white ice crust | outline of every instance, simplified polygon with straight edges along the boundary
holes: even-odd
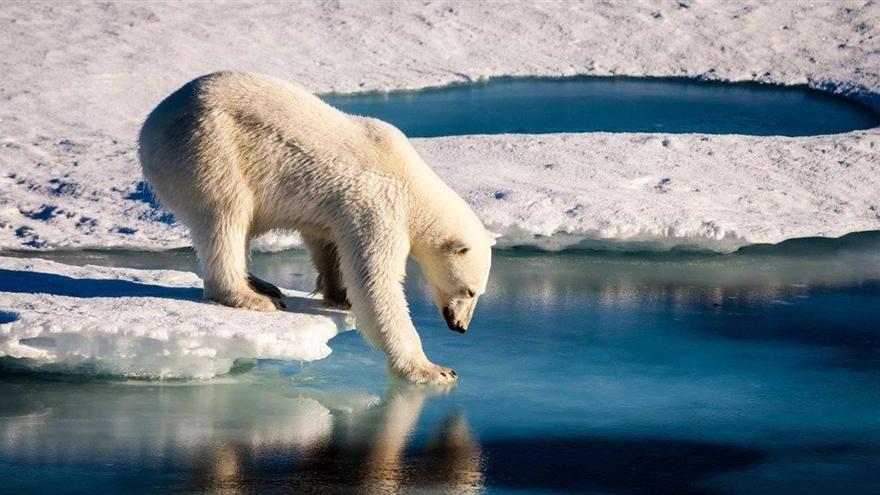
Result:
[[[164,97],[194,76],[225,69],[263,72],[297,82],[316,92],[407,89],[483,80],[497,76],[563,76],[578,75],[682,76],[719,80],[801,84],[849,95],[880,108],[880,4],[860,1],[786,2],[647,1],[617,2],[519,2],[508,5],[481,2],[201,3],[150,3],[6,2],[0,12],[0,74],[0,248],[117,247],[163,249],[189,245],[185,229],[169,220],[144,191],[134,145],[141,120]],[[645,134],[598,134],[474,136],[417,140],[416,146],[446,181],[468,199],[503,244],[530,244],[553,248],[587,240],[644,242],[646,247],[691,244],[726,251],[743,244],[880,229],[879,130],[800,138]],[[279,232],[258,243],[258,249],[277,250],[300,244],[297,236]]]
[[[296,291],[284,290],[287,311],[268,313],[234,309],[201,301],[201,281],[194,273],[165,270],[145,270],[92,266],[76,267],[46,260],[0,257],[0,358],[17,358],[15,365],[53,371],[74,371],[148,378],[209,378],[228,372],[237,358],[259,358],[308,361],[324,358],[332,352],[326,343],[341,331],[352,328],[349,313],[322,308],[318,299]]]
[[[880,229],[880,140],[872,132],[848,133],[846,143],[836,136],[821,136],[808,139],[710,135],[590,134],[588,143],[578,134],[481,136],[418,140],[417,145],[424,157],[459,190],[491,231],[501,234],[500,245],[537,245],[550,250],[578,245],[608,249],[663,250],[674,246],[729,251],[750,243],[775,243],[786,239],[812,236],[839,237],[849,232]]]

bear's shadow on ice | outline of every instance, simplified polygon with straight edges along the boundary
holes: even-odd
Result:
[[[45,294],[80,298],[115,297],[147,297],[204,302],[202,289],[189,287],[172,287],[112,279],[89,279],[75,278],[57,274],[16,270],[0,269],[0,292],[16,293]],[[322,307],[320,300],[305,297],[285,296],[283,300],[286,306],[286,312],[311,314],[328,316],[339,315],[339,311]]]

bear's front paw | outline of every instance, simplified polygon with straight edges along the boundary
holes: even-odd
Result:
[[[414,363],[407,363],[400,367],[392,367],[392,371],[401,377],[413,383],[432,384],[447,384],[454,383],[457,379],[457,374],[453,369],[436,365],[426,360],[424,362]]]
[[[210,299],[230,307],[266,312],[276,311],[284,308],[284,304],[279,300],[254,292],[240,292],[242,293],[232,294],[225,297],[211,297]]]

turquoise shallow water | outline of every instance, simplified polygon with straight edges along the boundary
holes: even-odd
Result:
[[[475,134],[584,132],[649,132],[805,136],[846,132],[880,126],[880,117],[868,107],[848,99],[804,87],[788,87],[754,84],[711,83],[685,79],[624,78],[617,77],[576,77],[563,79],[509,78],[494,79],[486,82],[409,92],[371,93],[344,96],[326,95],[325,100],[347,112],[380,118],[396,125],[409,137],[428,137]]]
[[[417,269],[413,268],[408,287],[414,318],[431,359],[456,368],[462,378],[455,390],[409,387],[387,380],[381,356],[352,331],[335,338],[329,359],[306,364],[278,362],[244,363],[238,374],[206,384],[101,381],[62,376],[0,374],[0,478],[9,493],[122,491],[162,493],[231,492],[445,491],[455,493],[878,493],[880,449],[880,237],[868,233],[841,241],[804,241],[774,248],[753,248],[733,255],[498,252],[488,292],[482,299],[470,331],[464,336],[448,331],[430,301]],[[192,269],[192,254],[80,253],[53,254],[61,262]],[[282,285],[310,289],[314,274],[302,252],[254,256],[255,272]]]

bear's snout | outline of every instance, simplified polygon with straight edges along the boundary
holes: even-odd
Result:
[[[456,319],[454,313],[450,307],[444,307],[442,312],[445,320],[450,330],[455,331],[459,333],[464,333],[467,331],[467,327],[461,321]]]

